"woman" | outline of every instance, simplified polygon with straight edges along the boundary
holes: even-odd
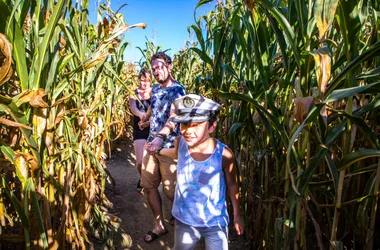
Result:
[[[139,122],[146,113],[150,104],[151,94],[151,88],[152,76],[150,71],[146,68],[142,68],[138,76],[139,87],[134,91],[135,96],[131,94],[129,100],[130,108],[134,116],[133,121],[133,133],[134,147],[136,159],[136,168],[141,176],[142,157],[143,157],[144,146],[149,135],[149,120],[144,122]],[[140,177],[137,186],[137,190],[141,192]]]

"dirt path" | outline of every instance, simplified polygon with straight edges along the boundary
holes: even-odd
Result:
[[[173,240],[174,236],[174,227],[169,224],[169,220],[171,216],[171,202],[165,196],[161,194],[163,198],[163,207],[164,217],[169,233],[153,242],[148,244],[144,240],[144,236],[146,232],[154,227],[153,216],[149,207],[145,194],[136,191],[136,186],[138,178],[138,172],[134,167],[135,157],[133,151],[133,141],[129,139],[118,143],[113,151],[111,159],[107,160],[106,165],[108,170],[115,180],[115,193],[107,191],[107,196],[113,204],[113,208],[114,214],[122,220],[121,225],[124,230],[132,239],[132,248],[118,246],[117,249],[130,249],[135,250],[139,249],[148,250],[158,250],[160,249],[171,250],[174,244]],[[241,250],[246,249],[246,243],[242,237],[237,237],[234,232],[230,232],[230,245],[229,249],[237,249]],[[196,249],[204,249],[203,243]],[[162,191],[160,186],[160,193]]]

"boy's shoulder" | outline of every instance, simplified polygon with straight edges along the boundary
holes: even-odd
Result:
[[[209,137],[214,141],[214,143],[209,145],[211,146],[210,150],[213,151],[218,147],[222,149],[221,153],[224,161],[225,156],[226,157],[228,158],[233,157],[233,155],[232,151],[228,146],[217,139],[213,137]]]
[[[236,161],[235,160],[235,159],[233,151],[226,145],[224,145],[224,149],[222,155],[223,156],[222,161],[224,162],[228,162],[228,163]]]
[[[232,150],[225,144],[219,141],[218,139],[214,138],[213,139],[216,143],[215,142],[215,147],[219,144],[223,149],[221,153],[222,155],[222,163],[224,169],[224,167],[228,168],[232,165],[231,164],[233,165],[235,161],[235,158]]]

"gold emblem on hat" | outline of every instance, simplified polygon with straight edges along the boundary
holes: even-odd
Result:
[[[195,106],[195,102],[192,98],[188,97],[185,97],[183,100],[183,105],[187,108],[191,108]]]

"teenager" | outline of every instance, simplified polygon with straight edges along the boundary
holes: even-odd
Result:
[[[133,114],[133,132],[134,148],[136,159],[136,164],[135,166],[138,171],[139,175],[139,179],[137,185],[137,191],[141,191],[140,179],[142,162],[144,147],[148,138],[150,129],[149,125],[149,121],[141,122],[140,124],[141,119],[145,116],[148,109],[150,105],[151,95],[151,88],[152,76],[150,72],[147,68],[142,68],[138,75],[138,88],[134,90],[134,95],[131,94],[129,98],[130,109]]]

